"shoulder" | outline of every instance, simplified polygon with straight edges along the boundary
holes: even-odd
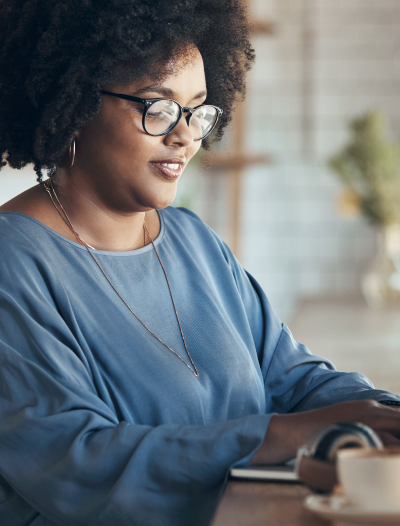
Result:
[[[213,254],[214,256],[219,255],[227,262],[231,262],[234,257],[229,248],[221,238],[195,213],[185,208],[179,207],[180,208],[168,207],[162,210],[162,214],[165,221],[166,232],[169,237],[178,237],[197,254],[205,253],[209,255]]]
[[[39,283],[38,278],[45,272],[44,269],[50,270],[50,266],[46,260],[46,242],[44,228],[39,222],[29,216],[14,212],[0,212],[0,288],[15,289],[23,284],[35,282]]]
[[[27,246],[31,246],[35,244],[35,240],[42,230],[48,215],[48,203],[46,199],[46,195],[41,185],[38,184],[28,189],[7,202],[0,206],[0,243],[23,244]]]
[[[8,247],[10,250],[13,245],[15,247],[23,245],[27,247],[35,247],[34,239],[35,237],[34,232],[38,227],[38,222],[29,216],[21,213],[10,211],[0,211],[0,246],[3,248]],[[4,251],[2,251],[2,255],[4,255]]]
[[[234,277],[235,281],[247,280],[246,273],[239,262],[226,243],[206,224],[202,221],[200,217],[188,209],[168,207],[161,212],[164,216],[166,235],[168,238],[173,240],[175,247],[181,247],[180,252],[186,254],[190,253],[190,257],[196,260],[197,264],[202,265],[213,270],[216,274],[226,271]]]
[[[182,233],[187,237],[193,235],[196,239],[203,238],[216,243],[221,246],[225,244],[217,234],[196,214],[190,210],[182,207],[177,208],[171,207],[167,207],[161,211],[166,222],[166,226]]]

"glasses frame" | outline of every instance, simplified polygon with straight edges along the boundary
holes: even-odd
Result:
[[[189,126],[192,115],[196,110],[203,106],[209,106],[217,110],[216,120],[210,130],[205,135],[198,139],[194,139],[195,141],[202,140],[210,134],[215,127],[219,119],[223,112],[221,108],[213,105],[205,104],[200,105],[194,108],[182,107],[178,102],[173,99],[167,98],[157,98],[145,99],[133,96],[111,92],[105,90],[101,90],[102,94],[113,96],[122,99],[143,104],[144,106],[142,117],[142,125],[144,130],[148,135],[157,137],[158,136],[162,136],[167,134],[177,126],[182,117],[183,113],[190,113],[186,118],[187,124]],[[179,108],[179,115],[177,121],[164,132],[159,134],[153,134],[148,132],[145,125],[146,114],[153,104],[162,100],[169,100],[177,104]]]

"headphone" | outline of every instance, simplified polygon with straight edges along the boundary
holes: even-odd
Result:
[[[306,444],[298,450],[295,466],[295,469],[298,479],[308,485],[313,491],[320,492],[330,492],[338,481],[336,469],[336,457],[338,450],[345,448],[363,447],[372,448],[383,449],[383,444],[380,438],[372,429],[365,425],[357,422],[346,422],[332,425],[319,431],[310,437]]]

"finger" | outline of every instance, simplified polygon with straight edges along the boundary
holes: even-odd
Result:
[[[377,432],[386,432],[400,437],[400,408],[390,406],[386,406],[375,401],[369,400],[362,401],[361,410],[362,408],[361,422],[369,426]]]

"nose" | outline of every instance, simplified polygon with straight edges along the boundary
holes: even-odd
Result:
[[[183,114],[177,125],[166,135],[164,141],[166,145],[174,145],[174,144],[185,147],[190,146],[194,141],[193,135],[188,125],[186,116],[187,115]]]

